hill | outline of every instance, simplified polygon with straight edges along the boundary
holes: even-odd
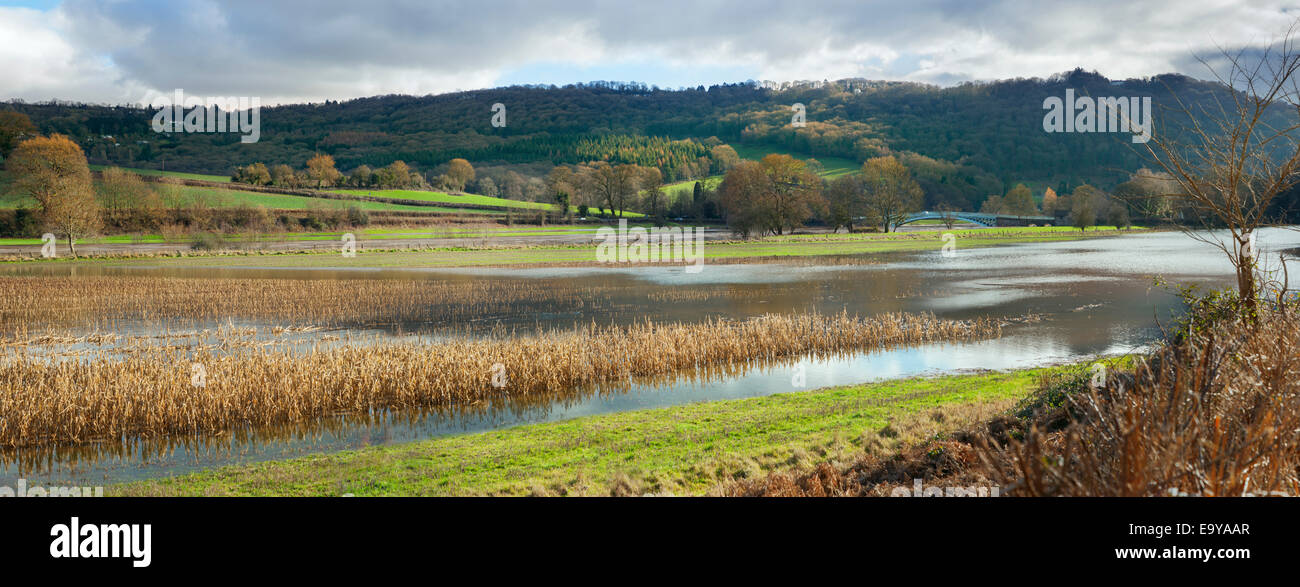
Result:
[[[668,183],[710,175],[697,166],[718,140],[733,144],[743,156],[776,151],[817,158],[830,174],[850,171],[868,157],[894,153],[911,167],[927,192],[927,204],[946,201],[973,210],[990,194],[1003,194],[1016,183],[1053,187],[1063,193],[1085,182],[1110,188],[1143,164],[1141,155],[1124,134],[1043,132],[1044,100],[1072,89],[1079,95],[1151,97],[1157,111],[1174,103],[1174,96],[1193,104],[1224,96],[1217,86],[1175,74],[1120,81],[1079,70],[1050,77],[964,84],[948,88],[919,84],[855,79],[774,86],[752,82],[670,90],[629,83],[598,82],[565,86],[518,86],[421,97],[397,95],[262,108],[260,142],[242,145],[236,134],[156,134],[149,129],[150,113],[139,108],[65,103],[0,105],[27,113],[44,133],[61,132],[78,140],[94,163],[228,176],[235,166],[257,161],[299,167],[316,152],[331,154],[344,171],[363,164],[376,168],[400,159],[428,175],[453,157],[463,157],[478,165],[576,163],[601,159],[661,167]],[[802,129],[791,127],[791,105],[796,102],[806,105],[807,123]],[[492,104],[507,105],[507,127],[491,126]]]

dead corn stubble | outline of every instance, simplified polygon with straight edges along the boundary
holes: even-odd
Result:
[[[300,421],[334,413],[491,403],[528,407],[624,387],[634,380],[732,371],[760,361],[780,361],[806,355],[827,357],[849,352],[931,342],[979,339],[1000,336],[1000,325],[988,320],[962,321],[942,320],[928,314],[889,314],[869,317],[813,314],[765,315],[741,322],[717,320],[687,324],[640,323],[630,326],[590,326],[570,331],[481,339],[456,339],[425,343],[381,343],[324,348],[301,352],[238,346],[221,353],[163,347],[123,356],[104,355],[64,361],[32,361],[21,348],[0,351],[0,446],[16,447],[223,432],[234,427]],[[192,364],[202,364],[206,375],[203,387],[192,385]],[[504,365],[505,387],[493,386],[497,363]]]

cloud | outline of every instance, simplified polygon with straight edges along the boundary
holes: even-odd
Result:
[[[438,0],[267,2],[260,0],[186,0],[152,1],[67,0],[49,11],[0,8],[0,34],[13,41],[0,48],[0,97],[75,99],[114,102],[181,87],[192,95],[259,95],[265,103],[338,99],[386,93],[424,94],[495,86],[505,81],[563,83],[585,79],[556,79],[568,72],[619,71],[617,78],[667,86],[690,85],[719,71],[745,73],[744,77],[714,81],[860,78],[913,80],[947,84],[974,79],[1044,76],[1082,66],[1118,78],[1170,72],[1205,74],[1187,55],[1215,46],[1264,43],[1296,18],[1295,3],[1096,0],[1063,5],[1022,0],[915,0],[899,2],[832,0],[798,2],[705,0],[648,2],[483,0],[473,2]]]

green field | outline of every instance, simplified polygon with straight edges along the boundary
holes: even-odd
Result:
[[[368,211],[411,211],[415,212],[498,215],[502,212],[477,209],[459,209],[451,207],[406,205],[360,200],[339,200],[292,195],[244,191],[232,189],[197,186],[172,186],[182,198],[196,203],[200,201],[213,208],[227,208],[243,206],[262,206],[269,209],[298,210],[347,208],[352,205]],[[30,196],[10,193],[7,175],[0,172],[0,208],[34,207],[36,203]]]
[[[261,206],[271,209],[300,210],[315,209],[341,209],[353,206],[370,211],[400,211],[491,214],[491,210],[468,210],[445,207],[404,205],[360,200],[338,200],[291,195],[266,193],[191,186],[179,187],[185,197],[203,201],[213,208],[225,208],[243,206]]]
[[[105,490],[108,495],[448,495],[607,495],[617,486],[630,493],[703,494],[725,481],[859,453],[866,446],[889,450],[945,433],[1010,408],[1013,402],[1033,391],[1044,368],[1020,371],[898,380],[745,399],[717,401],[594,416],[289,460],[223,468],[179,477],[114,486]]]
[[[212,175],[204,174],[169,171],[136,168],[120,167],[123,169],[140,175],[151,176],[161,176],[204,181],[226,183],[230,183],[231,179],[229,176]],[[93,170],[99,171],[114,166],[110,165],[90,165],[89,167]]]
[[[331,191],[356,196],[424,201],[436,203],[444,203],[452,206],[459,204],[477,206],[490,206],[531,211],[553,211],[558,207],[554,204],[522,201],[474,194],[455,194],[433,191],[403,190],[369,190],[339,189]],[[629,218],[643,217],[645,215],[627,210],[623,215]],[[578,208],[570,206],[570,213],[576,213]]]
[[[751,146],[733,145],[739,156],[745,159],[760,160],[768,154],[788,154],[800,160],[816,159],[823,166],[823,170],[819,175],[826,179],[832,179],[859,171],[862,165],[850,159],[829,156],[823,157],[815,157],[805,154],[791,152],[777,148],[764,146]]]
[[[489,206],[535,210],[555,210],[555,205],[544,203],[519,201],[502,198],[470,194],[454,194],[432,191],[400,190],[369,190],[339,189],[334,191],[340,193],[358,196],[425,201],[438,203]]]

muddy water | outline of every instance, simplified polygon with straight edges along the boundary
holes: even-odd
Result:
[[[1027,367],[1139,350],[1156,338],[1179,308],[1175,296],[1153,283],[1157,275],[1176,283],[1223,287],[1231,282],[1231,267],[1217,249],[1175,232],[1069,242],[1027,244],[978,249],[958,249],[953,257],[931,252],[707,266],[696,275],[671,267],[513,268],[410,270],[110,267],[26,266],[9,272],[92,275],[157,275],[206,278],[265,277],[313,279],[409,279],[477,282],[512,280],[537,288],[577,288],[574,295],[591,297],[577,309],[561,303],[543,307],[520,305],[479,317],[471,324],[447,322],[439,308],[429,307],[427,315],[361,326],[341,333],[397,338],[435,336],[449,328],[486,328],[502,325],[521,330],[567,328],[579,323],[626,323],[638,320],[693,321],[722,316],[740,319],[768,312],[843,311],[865,315],[898,311],[927,311],[948,318],[991,316],[1013,320],[1001,339],[961,344],[936,344],[821,360],[805,359],[760,366],[729,376],[682,377],[671,381],[635,382],[620,390],[595,390],[581,399],[523,410],[505,403],[424,413],[344,415],[272,430],[241,430],[217,437],[183,440],[171,445],[155,442],[96,445],[5,454],[0,483],[22,477],[46,483],[100,483],[175,474],[219,465],[289,457],[608,412],[797,391],[795,373],[803,373],[803,389],[921,375]],[[1266,254],[1300,245],[1300,233],[1271,229],[1260,235],[1259,246]],[[148,324],[127,325],[122,328],[147,333]]]

